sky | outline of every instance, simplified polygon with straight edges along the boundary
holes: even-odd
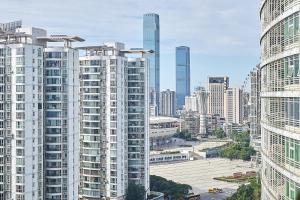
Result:
[[[117,41],[125,43],[127,48],[142,47],[143,19],[143,13],[156,13],[160,15],[160,34],[161,62],[160,66],[161,90],[170,89],[175,91],[175,46],[189,46],[191,50],[191,88],[194,89],[197,85],[207,86],[207,76],[221,76],[226,75],[230,77],[230,87],[240,87],[249,73],[259,62],[260,58],[259,35],[260,35],[259,12],[260,0],[0,0],[1,5],[0,22],[5,22],[17,20],[22,20],[24,27],[32,26],[46,29],[49,34],[65,34],[82,36],[86,41],[82,44],[73,44],[78,46],[103,44],[108,41]]]

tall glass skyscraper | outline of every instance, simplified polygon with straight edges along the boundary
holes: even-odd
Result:
[[[176,91],[177,109],[182,109],[185,101],[185,96],[189,96],[190,94],[190,48],[185,46],[179,46],[181,47],[176,47]]]
[[[159,16],[158,14],[150,13],[146,14],[144,14],[143,19],[143,48],[146,49],[150,50],[154,50],[154,53],[149,55],[148,58],[150,62],[150,103],[151,107],[155,107],[155,115],[159,114],[158,113],[159,102],[160,82],[160,35]]]

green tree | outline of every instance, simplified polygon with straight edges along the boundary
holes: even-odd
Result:
[[[231,138],[235,141],[228,146],[220,151],[220,156],[223,157],[231,159],[235,159],[250,160],[252,155],[256,154],[255,153],[255,150],[250,145],[250,136],[248,132],[239,133],[235,132],[231,135]]]
[[[226,135],[223,129],[219,128],[216,128],[218,129],[214,130],[214,134],[216,137],[221,139],[226,137]]]
[[[145,192],[146,194],[144,187],[142,185],[138,185],[133,182],[129,182],[128,187],[126,193],[126,200],[144,200],[145,198]]]
[[[191,133],[188,132],[188,130],[184,130],[180,131],[179,130],[178,128],[176,134],[174,134],[174,137],[177,138],[183,139],[189,141],[190,141],[197,140],[193,138]]]
[[[236,193],[231,196],[232,197],[227,198],[227,200],[260,200],[261,192],[261,186],[260,181],[253,180],[250,184],[246,185],[243,185],[239,187]]]
[[[180,199],[184,198],[185,194],[186,196],[192,188],[190,185],[185,184],[181,184],[171,181],[168,180],[162,177],[151,175],[150,178],[150,190],[153,191],[161,192],[168,196],[170,195],[172,198],[176,199]]]

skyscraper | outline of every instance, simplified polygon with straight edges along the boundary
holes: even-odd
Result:
[[[261,74],[261,91],[260,95],[261,101],[261,118],[262,148],[261,152],[262,156],[262,195],[261,200],[278,199],[299,199],[300,195],[300,115],[300,111],[299,62],[299,52],[300,48],[299,37],[299,1],[281,1],[263,0],[260,9],[261,29],[262,31],[260,43],[261,43],[261,62],[260,66]]]
[[[159,111],[161,116],[167,116],[174,117],[176,114],[176,95],[175,91],[170,91],[168,88],[168,90],[160,92],[160,107]]]
[[[107,43],[102,46],[83,47],[82,49],[86,51],[86,55],[80,57],[81,75],[80,85],[81,125],[80,136],[81,140],[80,151],[81,158],[80,169],[80,199],[98,199],[105,197],[112,199],[118,199],[123,197],[126,193],[128,181],[132,181],[145,187],[145,192],[149,187],[149,151],[148,147],[149,135],[149,115],[148,66],[147,59],[143,58],[127,58],[126,53],[147,53],[142,50],[125,50],[124,44],[120,43]]]
[[[226,90],[225,97],[225,116],[226,122],[227,124],[231,124],[233,123],[238,124],[242,123],[243,116],[242,115],[243,112],[242,111],[243,106],[242,105],[242,96],[243,94],[241,89],[237,88],[229,88]]]
[[[229,77],[225,76],[226,77],[210,77],[208,78],[209,86],[208,84],[209,89],[208,108],[208,113],[212,115],[214,115],[216,114],[223,118],[225,115],[225,93],[229,86]]]
[[[149,13],[148,14],[144,14],[143,19],[143,48],[149,50],[153,50],[155,54],[148,55],[148,57],[150,64],[150,74],[149,72],[150,82],[149,84],[150,88],[150,105],[152,108],[152,110],[154,106],[155,115],[158,115],[159,111],[159,105],[160,83],[160,31],[159,14]]]
[[[179,46],[181,47],[176,47],[176,93],[177,109],[182,109],[185,102],[185,97],[190,95],[190,48],[185,46]]]

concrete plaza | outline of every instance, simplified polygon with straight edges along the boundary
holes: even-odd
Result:
[[[236,160],[230,161],[229,159],[218,158],[206,159],[201,160],[189,161],[177,163],[169,163],[157,165],[150,165],[150,171],[151,175],[157,175],[176,182],[181,183],[192,185],[194,194],[202,194],[207,192],[209,187],[222,188],[225,192],[224,196],[230,196],[238,188],[239,184],[220,181],[212,179],[215,177],[225,176],[229,176],[236,172],[243,172],[255,170],[256,169],[252,167],[251,162],[247,162],[240,160]]]

